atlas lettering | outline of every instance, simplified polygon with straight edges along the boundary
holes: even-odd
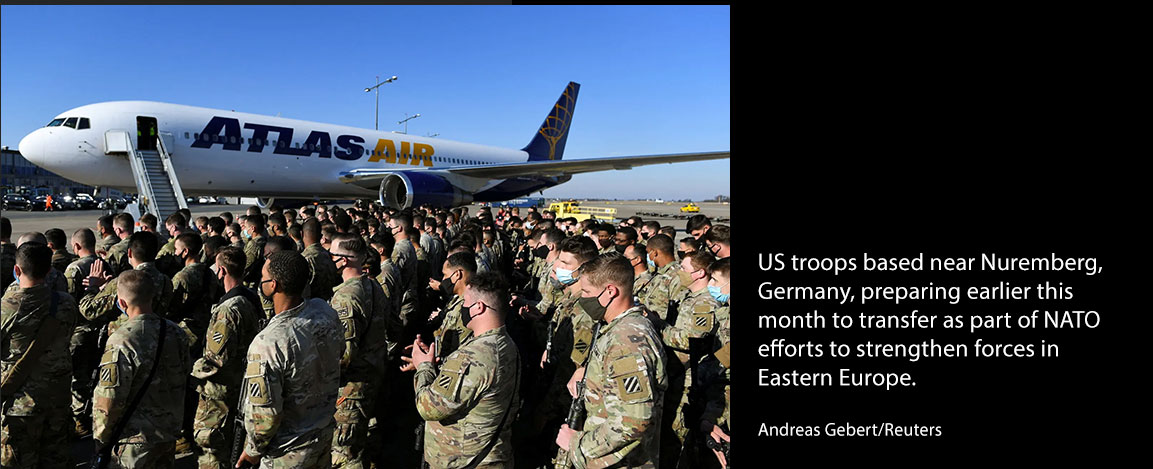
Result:
[[[224,151],[241,151],[247,137],[247,152],[263,153],[265,146],[273,146],[273,154],[307,157],[315,155],[320,158],[335,158],[354,162],[369,153],[369,162],[383,161],[389,164],[421,165],[431,167],[435,148],[430,144],[384,139],[378,139],[374,147],[367,147],[365,138],[355,135],[337,135],[334,147],[332,138],[328,132],[311,130],[303,143],[296,146],[292,143],[295,130],[290,127],[283,127],[254,123],[242,123],[236,118],[214,116],[190,146],[194,148],[210,149],[218,143]],[[252,131],[249,137],[242,136],[242,129]],[[276,139],[269,139],[274,133]]]

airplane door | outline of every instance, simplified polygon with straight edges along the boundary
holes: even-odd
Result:
[[[156,150],[157,126],[157,119],[153,117],[143,116],[137,116],[137,137],[138,135],[137,149],[141,151],[152,150]]]

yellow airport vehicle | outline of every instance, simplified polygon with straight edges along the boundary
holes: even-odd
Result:
[[[601,221],[611,222],[615,222],[616,208],[588,207],[580,206],[580,203],[575,201],[565,201],[563,202],[554,202],[549,205],[549,210],[554,212],[557,219],[570,217],[575,218],[579,222],[590,218]]]
[[[699,213],[699,207],[691,202],[679,208],[681,213]]]

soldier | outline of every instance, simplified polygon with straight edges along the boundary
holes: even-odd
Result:
[[[472,331],[464,326],[462,317],[464,300],[463,295],[466,286],[470,279],[477,274],[477,267],[474,256],[470,253],[462,252],[450,255],[442,267],[443,280],[439,281],[429,279],[430,288],[444,292],[448,300],[445,307],[440,310],[432,320],[439,324],[433,335],[434,341],[438,344],[437,357],[444,358],[459,348],[460,344],[464,342]]]
[[[67,240],[64,231],[58,228],[53,228],[48,230],[44,233],[48,246],[53,251],[52,260],[52,267],[59,272],[64,272],[68,266],[77,256],[67,251]]]
[[[99,257],[106,258],[110,249],[121,240],[114,231],[114,215],[109,214],[99,218],[97,227],[99,240],[96,245],[96,252]]]
[[[658,335],[639,307],[632,307],[632,270],[625,259],[617,254],[596,257],[582,266],[580,272],[581,308],[595,321],[603,321],[586,367],[579,368],[570,381],[569,388],[574,397],[583,400],[588,414],[581,431],[572,430],[567,424],[562,426],[556,441],[559,447],[566,451],[565,458],[577,468],[594,467],[656,467],[659,454],[659,432],[662,413],[661,405],[668,382],[665,372],[665,355]],[[585,383],[583,395],[576,395],[577,383],[583,379]]]
[[[103,263],[93,263],[87,282],[86,293],[80,301],[80,312],[83,317],[101,327],[108,323],[108,337],[128,319],[116,306],[117,290],[117,279],[110,276],[104,270]],[[154,235],[146,232],[137,232],[118,245],[126,245],[126,257],[132,270],[142,271],[149,276],[155,289],[152,295],[152,312],[162,317],[167,316],[172,296],[172,284],[170,279],[156,269],[153,263],[158,244]]]
[[[624,252],[627,247],[637,243],[638,237],[636,230],[631,227],[627,226],[618,229],[614,236],[614,249],[619,253],[624,254]]]
[[[647,254],[648,250],[644,244],[637,243],[628,246],[624,253],[625,258],[629,261],[632,266],[634,274],[634,288],[633,295],[638,299],[647,296],[649,286],[654,278],[654,273],[649,269],[652,262],[648,258]]]
[[[658,234],[661,227],[658,222],[649,220],[642,223],[640,230],[640,235],[641,239],[637,242],[640,244],[646,244],[650,238]]]
[[[400,315],[407,330],[417,324],[413,316],[417,309],[417,265],[418,261],[413,243],[408,236],[407,231],[412,225],[412,217],[405,213],[398,213],[388,221],[388,234],[393,236],[396,242],[393,251],[392,261],[400,271],[401,301],[401,308]]]
[[[155,285],[152,277],[144,270],[124,271],[117,279],[116,306],[128,318],[109,338],[100,365],[100,377],[93,396],[93,434],[98,450],[110,451],[112,458],[110,467],[132,468],[137,467],[159,468],[172,467],[175,461],[175,445],[180,433],[186,386],[191,364],[187,334],[176,324],[153,312]],[[129,405],[137,399],[139,403],[134,409]],[[146,237],[154,238],[152,234],[142,233]]]
[[[247,288],[256,288],[256,287],[261,278],[261,270],[264,263],[264,248],[267,241],[267,234],[265,230],[265,220],[263,215],[258,212],[257,213],[248,215],[245,221],[246,228],[245,232],[248,233],[249,238],[244,246],[244,250],[247,258],[245,279]],[[250,207],[250,212],[255,207]]]
[[[120,241],[109,249],[105,259],[112,269],[106,272],[112,276],[115,276],[125,270],[132,268],[126,255],[128,248],[128,243],[123,241],[128,239],[134,232],[134,220],[131,214],[125,213],[118,213],[113,219],[113,231],[115,235]]]
[[[310,277],[309,264],[298,252],[287,250],[273,253],[265,262],[258,287],[262,296],[271,296],[276,314],[255,338],[248,350],[244,389],[245,396],[244,412],[247,435],[244,452],[240,458],[252,464],[262,462],[264,467],[314,468],[330,466],[336,404],[340,388],[340,362],[344,346],[342,325],[335,311],[325,301],[315,298],[305,300],[302,295]]]
[[[638,295],[646,309],[662,320],[666,319],[668,310],[670,290],[672,283],[676,277],[679,266],[673,253],[673,240],[667,236],[662,234],[651,237],[646,246],[647,254],[656,267],[652,279],[643,295]]]
[[[395,244],[395,239],[391,236],[384,234],[378,234],[372,238],[371,247],[379,256],[380,273],[376,279],[385,294],[389,299],[391,313],[403,328],[403,323],[399,315],[402,293],[399,289],[399,270],[391,259]],[[407,342],[407,336],[398,339]]]
[[[611,223],[601,223],[594,226],[594,236],[599,248],[600,248],[599,253],[604,254],[612,252],[616,252],[615,243],[616,230]]]
[[[98,347],[100,331],[96,325],[78,315],[71,338],[70,345],[73,367],[72,394],[72,408],[76,435],[84,435],[90,432],[90,400],[92,393],[92,372],[102,351]],[[69,264],[64,271],[70,294],[78,304],[85,292],[83,282],[90,272],[94,263],[107,264],[95,254],[95,236],[90,229],[82,228],[72,235],[72,250],[82,257]]]
[[[199,398],[193,425],[194,441],[202,450],[198,460],[199,469],[223,469],[232,467],[233,461],[228,460],[234,437],[233,420],[238,410],[237,405],[246,363],[246,353],[252,341],[261,328],[264,317],[259,298],[242,284],[246,256],[239,248],[225,247],[215,257],[217,268],[216,275],[227,292],[212,309],[209,327],[211,334],[206,339],[202,357],[196,361],[191,376],[204,381],[196,387]]]
[[[69,437],[71,418],[69,395],[72,367],[69,351],[69,340],[78,314],[74,300],[69,295],[56,291],[45,282],[51,266],[51,249],[39,243],[26,243],[17,249],[14,266],[17,287],[6,290],[0,308],[1,339],[0,349],[0,373],[2,377],[2,410],[0,466],[7,468],[71,467]]]
[[[689,391],[692,385],[692,374],[690,370],[704,353],[711,352],[717,325],[715,314],[718,304],[707,289],[709,281],[708,266],[713,262],[713,256],[705,251],[698,251],[683,259],[678,274],[680,282],[688,293],[678,307],[678,314],[673,323],[659,322],[664,343],[677,359],[668,362],[670,382],[669,391],[666,395],[665,409],[667,417],[662,439],[662,459],[669,468],[692,461],[677,461],[688,456],[685,452],[689,427],[694,422],[686,419],[694,416],[685,416],[685,409],[689,404]],[[703,346],[709,350],[700,350]]]
[[[199,358],[199,351],[203,349],[205,335],[209,322],[211,299],[216,296],[214,291],[216,284],[210,277],[211,273],[206,266],[199,261],[202,244],[200,237],[194,233],[185,232],[175,238],[174,249],[171,255],[174,260],[181,263],[183,267],[172,279],[172,301],[168,318],[179,323],[190,335],[194,352],[193,359]]]
[[[730,261],[726,258],[714,262],[709,268],[710,279],[708,289],[713,298],[721,305],[716,312],[717,328],[715,346],[719,348],[709,357],[698,365],[701,382],[696,385],[703,389],[704,404],[700,419],[701,434],[718,442],[722,440],[729,442],[729,436],[726,429],[732,428],[729,423],[730,359],[730,349],[729,345],[730,327],[728,310]],[[723,468],[727,463],[724,454],[716,449],[711,449]],[[717,226],[711,231],[719,231],[722,226]]]
[[[388,301],[378,283],[363,274],[363,262],[367,254],[367,247],[359,236],[351,234],[340,234],[334,239],[332,257],[344,281],[335,290],[330,304],[337,313],[344,327],[345,346],[341,364],[341,388],[335,416],[337,426],[334,433],[332,461],[333,467],[368,468],[369,464],[365,454],[369,419],[375,412],[376,398],[383,382],[388,351],[395,350],[397,337],[389,335],[395,329],[388,324],[392,319]]]
[[[710,219],[704,215],[700,214],[691,217],[686,223],[686,227],[685,231],[691,235],[695,239],[700,240],[712,227]]]
[[[452,468],[469,467],[513,467],[513,449],[511,445],[512,424],[517,412],[520,362],[517,348],[505,327],[505,307],[508,303],[507,284],[498,273],[492,272],[471,277],[463,295],[465,305],[461,318],[464,325],[472,331],[472,335],[437,368],[435,362],[437,342],[426,347],[419,337],[413,342],[411,363],[417,368],[414,383],[417,410],[426,423],[424,431],[424,467]]]
[[[165,219],[165,227],[169,235],[167,241],[160,249],[157,255],[156,263],[158,270],[170,277],[175,277],[176,273],[186,265],[183,259],[178,258],[175,254],[176,248],[176,239],[182,234],[193,231],[188,227],[187,218],[180,212],[174,212]]]
[[[720,259],[728,258],[730,254],[730,228],[726,225],[718,225],[711,229],[703,236],[703,240],[705,248],[716,257]]]
[[[52,267],[46,277],[46,283],[55,290],[64,293],[69,293],[67,282],[62,272]],[[31,242],[41,244],[47,246],[47,240],[44,234],[37,232],[28,232],[21,235],[16,245],[16,249],[25,244]],[[18,282],[13,281],[5,291],[19,288]],[[17,277],[13,270],[12,279]]]
[[[311,291],[315,297],[327,301],[331,299],[333,290],[338,284],[338,274],[329,254],[321,245],[321,224],[314,218],[309,218],[301,227],[301,234],[305,247],[302,254],[309,264],[311,272],[310,283]]]

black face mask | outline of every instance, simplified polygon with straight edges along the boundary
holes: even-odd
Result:
[[[651,234],[643,232],[641,234],[642,239],[647,240],[650,238]]]
[[[447,298],[452,296],[455,288],[455,283],[451,279],[455,273],[447,277],[441,281],[441,290],[444,295]]]
[[[471,305],[462,305],[461,320],[462,325],[467,328],[469,323],[473,319],[471,311],[471,308],[481,302],[477,301]]]
[[[626,249],[627,249],[627,245],[615,245],[614,247],[617,252],[623,255]]]
[[[263,285],[274,280],[265,280],[260,283],[258,288],[259,292],[263,298],[270,302],[274,301],[273,300],[273,295],[267,294],[264,292]]]
[[[607,290],[607,286],[601,293],[594,297],[582,297],[578,299],[578,302],[586,314],[591,317],[594,321],[599,322],[604,318],[607,310],[607,306],[601,305],[598,298]]]
[[[541,245],[534,249],[533,252],[534,256],[542,259],[547,257],[550,251],[547,245]]]

